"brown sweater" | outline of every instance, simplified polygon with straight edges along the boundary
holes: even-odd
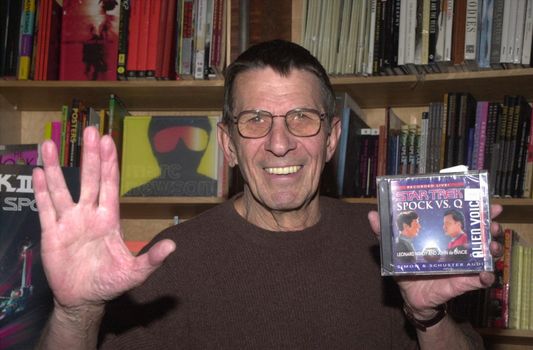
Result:
[[[146,283],[110,304],[102,326],[103,348],[108,349],[357,349],[397,349],[416,348],[414,332],[406,327],[404,318],[398,306],[401,302],[396,286],[390,279],[380,277],[377,239],[372,234],[367,218],[369,206],[353,205],[321,197],[321,221],[315,226],[300,232],[274,232],[263,230],[245,221],[234,209],[232,200],[199,215],[193,219],[164,231],[155,239],[170,238],[176,242],[177,249]]]

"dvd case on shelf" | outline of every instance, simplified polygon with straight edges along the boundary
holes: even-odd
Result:
[[[470,171],[462,173],[444,173],[409,176],[382,176],[377,178],[379,211],[381,228],[381,276],[398,275],[422,275],[478,273],[482,271],[493,271],[493,261],[489,249],[490,239],[490,201],[488,185],[488,173],[484,171]]]

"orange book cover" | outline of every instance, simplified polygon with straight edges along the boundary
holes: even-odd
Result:
[[[60,80],[116,80],[116,74],[118,47],[118,30],[120,11],[119,0],[104,0],[100,1],[88,0],[63,0],[63,12],[61,38]]]

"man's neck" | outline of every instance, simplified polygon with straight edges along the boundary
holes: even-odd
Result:
[[[319,197],[314,198],[310,203],[306,203],[300,208],[288,211],[278,211],[267,208],[256,201],[251,194],[245,193],[235,200],[235,209],[245,220],[263,229],[273,231],[300,231],[315,225],[320,220]]]

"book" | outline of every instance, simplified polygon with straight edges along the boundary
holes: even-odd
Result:
[[[122,156],[121,195],[126,196],[217,196],[218,166],[219,152],[216,137],[217,123],[221,117],[212,115],[210,116],[127,116],[124,121],[124,138]]]
[[[6,3],[6,8],[2,9],[6,15],[5,14],[4,31],[4,36],[1,41],[0,60],[0,77],[15,79],[17,76],[17,70],[19,51],[19,45],[20,27],[23,1],[17,0],[12,0],[8,1],[1,1]]]
[[[364,115],[362,110],[352,97],[348,93],[336,94],[338,113],[341,119],[341,134],[338,147],[335,154],[330,162],[332,167],[331,173],[336,180],[335,182],[337,187],[332,196],[355,196],[355,186],[358,181],[354,176],[356,172],[356,163],[358,160],[358,131],[363,128],[368,128],[368,126],[362,119]],[[325,194],[331,192],[323,187],[322,190]]]
[[[40,152],[40,148],[39,144],[9,144],[1,145],[0,143],[0,164],[7,165],[40,165],[42,164]]]
[[[119,32],[120,8],[119,1],[102,1],[98,2],[86,0],[64,0],[61,35],[60,80],[116,80]]]
[[[120,9],[120,17],[118,31],[117,63],[117,80],[127,80],[127,74],[126,67],[127,69],[128,51],[129,23],[131,6],[130,5],[130,0],[121,0]]]
[[[53,298],[44,274],[40,252],[40,238],[41,232],[37,210],[32,187],[32,172],[33,166],[9,165],[0,164],[0,175],[3,180],[0,186],[0,231],[0,298],[0,345],[2,349],[29,349],[34,348],[53,308]],[[63,173],[72,196],[76,202],[79,197],[79,170],[74,168],[64,168]]]
[[[387,176],[378,178],[378,204],[381,228],[381,261],[382,275],[445,274],[479,273],[481,271],[493,271],[493,261],[489,249],[490,239],[490,210],[487,171],[471,171],[462,173],[444,173],[408,176]]]
[[[18,65],[18,71],[17,78],[20,80],[29,80],[34,36],[34,30],[36,10],[36,0],[24,0],[20,29]]]
[[[122,146],[123,130],[124,118],[130,114],[127,109],[125,105],[116,94],[111,94],[109,100],[109,107],[106,133],[112,137],[118,152],[119,160],[120,161]]]

